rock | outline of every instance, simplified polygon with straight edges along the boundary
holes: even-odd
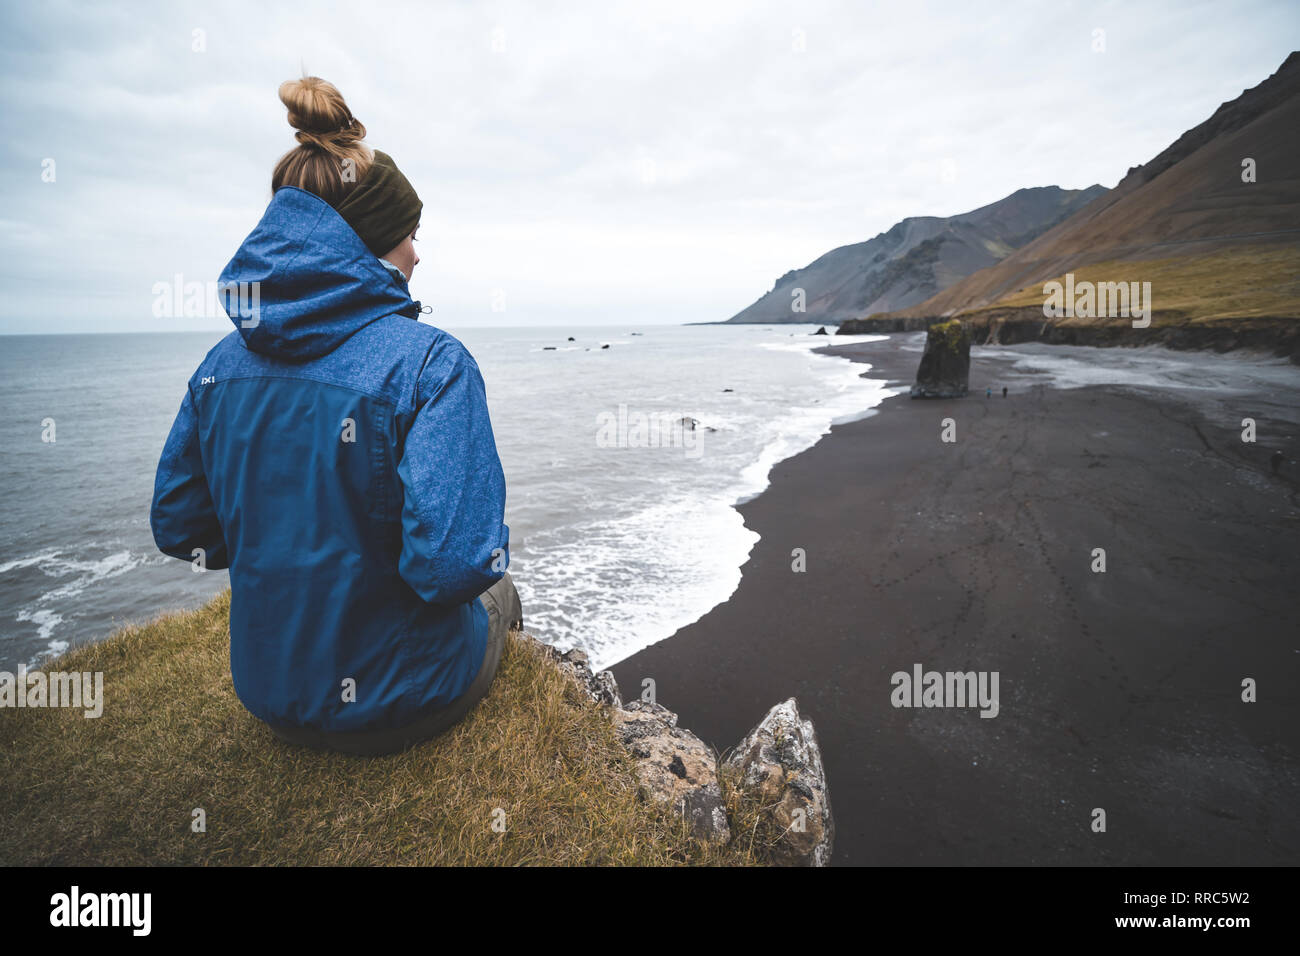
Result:
[[[520,639],[533,647],[541,653],[546,658],[556,661],[560,660],[560,653],[554,646],[544,643],[532,635],[525,631],[521,631],[519,635]]]
[[[717,759],[712,749],[693,733],[677,726],[678,716],[661,705],[637,700],[624,704],[612,673],[606,671],[592,675],[587,652],[576,648],[563,653],[525,632],[520,637],[537,649],[594,701],[607,708],[616,733],[633,760],[640,790],[645,798],[671,806],[687,820],[696,836],[713,843],[727,843],[731,837],[717,772]]]
[[[614,708],[622,708],[622,702],[621,695],[613,674],[609,671],[603,671],[594,675],[588,684],[589,691],[598,702]]]
[[[607,670],[594,675],[590,668],[589,659],[585,651],[576,648],[564,653],[523,631],[520,637],[540,650],[545,657],[555,662],[559,670],[575,682],[578,688],[600,704],[614,708],[622,707],[621,696],[613,674]]]
[[[918,370],[917,379],[910,392],[912,398],[958,398],[967,395],[970,360],[970,333],[959,319],[929,326],[925,349]]]
[[[822,325],[816,332],[812,333],[814,335],[828,335],[826,328]]]
[[[712,749],[690,731],[677,727],[677,715],[660,705],[636,700],[611,712],[616,732],[634,761],[642,794],[648,799],[670,805],[688,821],[697,837],[718,844],[729,842],[730,833],[717,774],[717,761]]]
[[[597,703],[616,708],[623,706],[621,696],[613,674],[607,670],[596,674],[592,673],[586,653],[579,649],[573,649],[559,656],[559,668],[565,672]]]
[[[567,341],[571,342],[575,342],[575,338],[573,336],[569,336],[571,337],[568,337]]]
[[[930,318],[885,318],[870,317],[858,319],[847,319],[840,324],[836,334],[876,334],[913,331],[924,331],[935,321]]]
[[[831,856],[834,830],[828,789],[812,722],[799,717],[796,700],[792,698],[773,707],[763,719],[728,756],[723,766],[737,773],[736,786],[756,798],[766,818],[781,834],[776,843],[765,851],[768,861],[778,865],[801,866],[826,866]]]

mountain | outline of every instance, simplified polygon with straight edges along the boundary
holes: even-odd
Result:
[[[872,312],[899,309],[920,302],[966,276],[994,264],[1107,191],[1098,184],[1082,190],[1065,190],[1055,186],[1022,189],[999,201],[954,217],[908,217],[871,240],[833,249],[802,269],[792,270],[778,279],[771,291],[727,321],[733,323],[835,323]],[[804,291],[805,312],[796,312],[793,308],[795,289]]]
[[[869,318],[840,327],[842,332],[921,328],[934,319],[959,316],[973,326],[976,341],[1046,340],[1100,345],[1122,332],[1125,344],[1154,341],[1197,347],[1231,348],[1242,345],[1273,345],[1280,354],[1300,354],[1300,160],[1300,54],[1293,52],[1272,76],[1228,102],[1144,165],[1131,168],[1116,187],[997,263],[970,275],[916,305],[859,313]],[[1149,330],[1133,329],[1129,319],[1044,319],[1044,285],[1071,272],[1076,282],[1151,282],[1152,321]],[[1244,161],[1254,160],[1255,182],[1244,181]]]

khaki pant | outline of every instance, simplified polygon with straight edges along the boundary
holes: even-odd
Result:
[[[396,753],[440,735],[460,722],[480,699],[485,696],[496,674],[509,630],[522,625],[521,601],[508,573],[478,598],[489,614],[489,628],[484,657],[478,673],[469,687],[449,704],[404,727],[371,731],[327,732],[306,728],[271,727],[273,733],[283,741],[320,750],[336,751],[361,756],[377,756]]]

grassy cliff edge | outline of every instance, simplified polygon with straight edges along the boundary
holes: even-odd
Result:
[[[1129,261],[1113,260],[1071,268],[1074,283],[1149,282],[1151,311],[1149,328],[1134,328],[1130,316],[1049,318],[1044,315],[1044,282],[1034,282],[1006,294],[990,305],[942,315],[919,314],[916,307],[906,313],[878,314],[841,323],[837,334],[873,334],[924,330],[934,324],[956,319],[968,324],[975,344],[1011,344],[1034,341],[1050,343],[1097,346],[1161,345],[1172,348],[1228,351],[1240,348],[1268,351],[1300,363],[1300,246],[1274,243],[1207,255]],[[1045,281],[1065,283],[1064,271]]]
[[[694,837],[681,817],[662,805],[639,798],[634,767],[604,712],[530,642],[512,633],[491,691],[461,724],[440,738],[392,757],[362,758],[304,750],[283,744],[243,708],[233,690],[228,665],[228,590],[198,610],[168,614],[42,664],[41,671],[104,672],[104,715],[88,719],[79,708],[27,708],[0,713],[0,863],[7,865],[530,865],[745,865],[757,863],[752,838],[717,847]],[[754,834],[758,815],[724,777],[720,780],[733,834]]]

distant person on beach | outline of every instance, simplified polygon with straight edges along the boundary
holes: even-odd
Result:
[[[158,465],[151,515],[153,538],[163,552],[205,568],[231,571],[230,658],[234,688],[243,704],[283,741],[366,756],[395,752],[439,734],[460,721],[486,692],[497,670],[508,628],[521,623],[520,601],[507,572],[509,528],[504,524],[505,486],[479,367],[459,340],[417,320],[422,308],[408,294],[423,203],[390,156],[363,144],[366,131],[331,83],[307,77],[282,84],[279,93],[299,142],[273,168],[271,203],[219,277],[233,331],[212,349],[192,377]]]
[[[1006,398],[1007,396],[1007,387],[1003,385],[1002,390],[1002,397]]]

